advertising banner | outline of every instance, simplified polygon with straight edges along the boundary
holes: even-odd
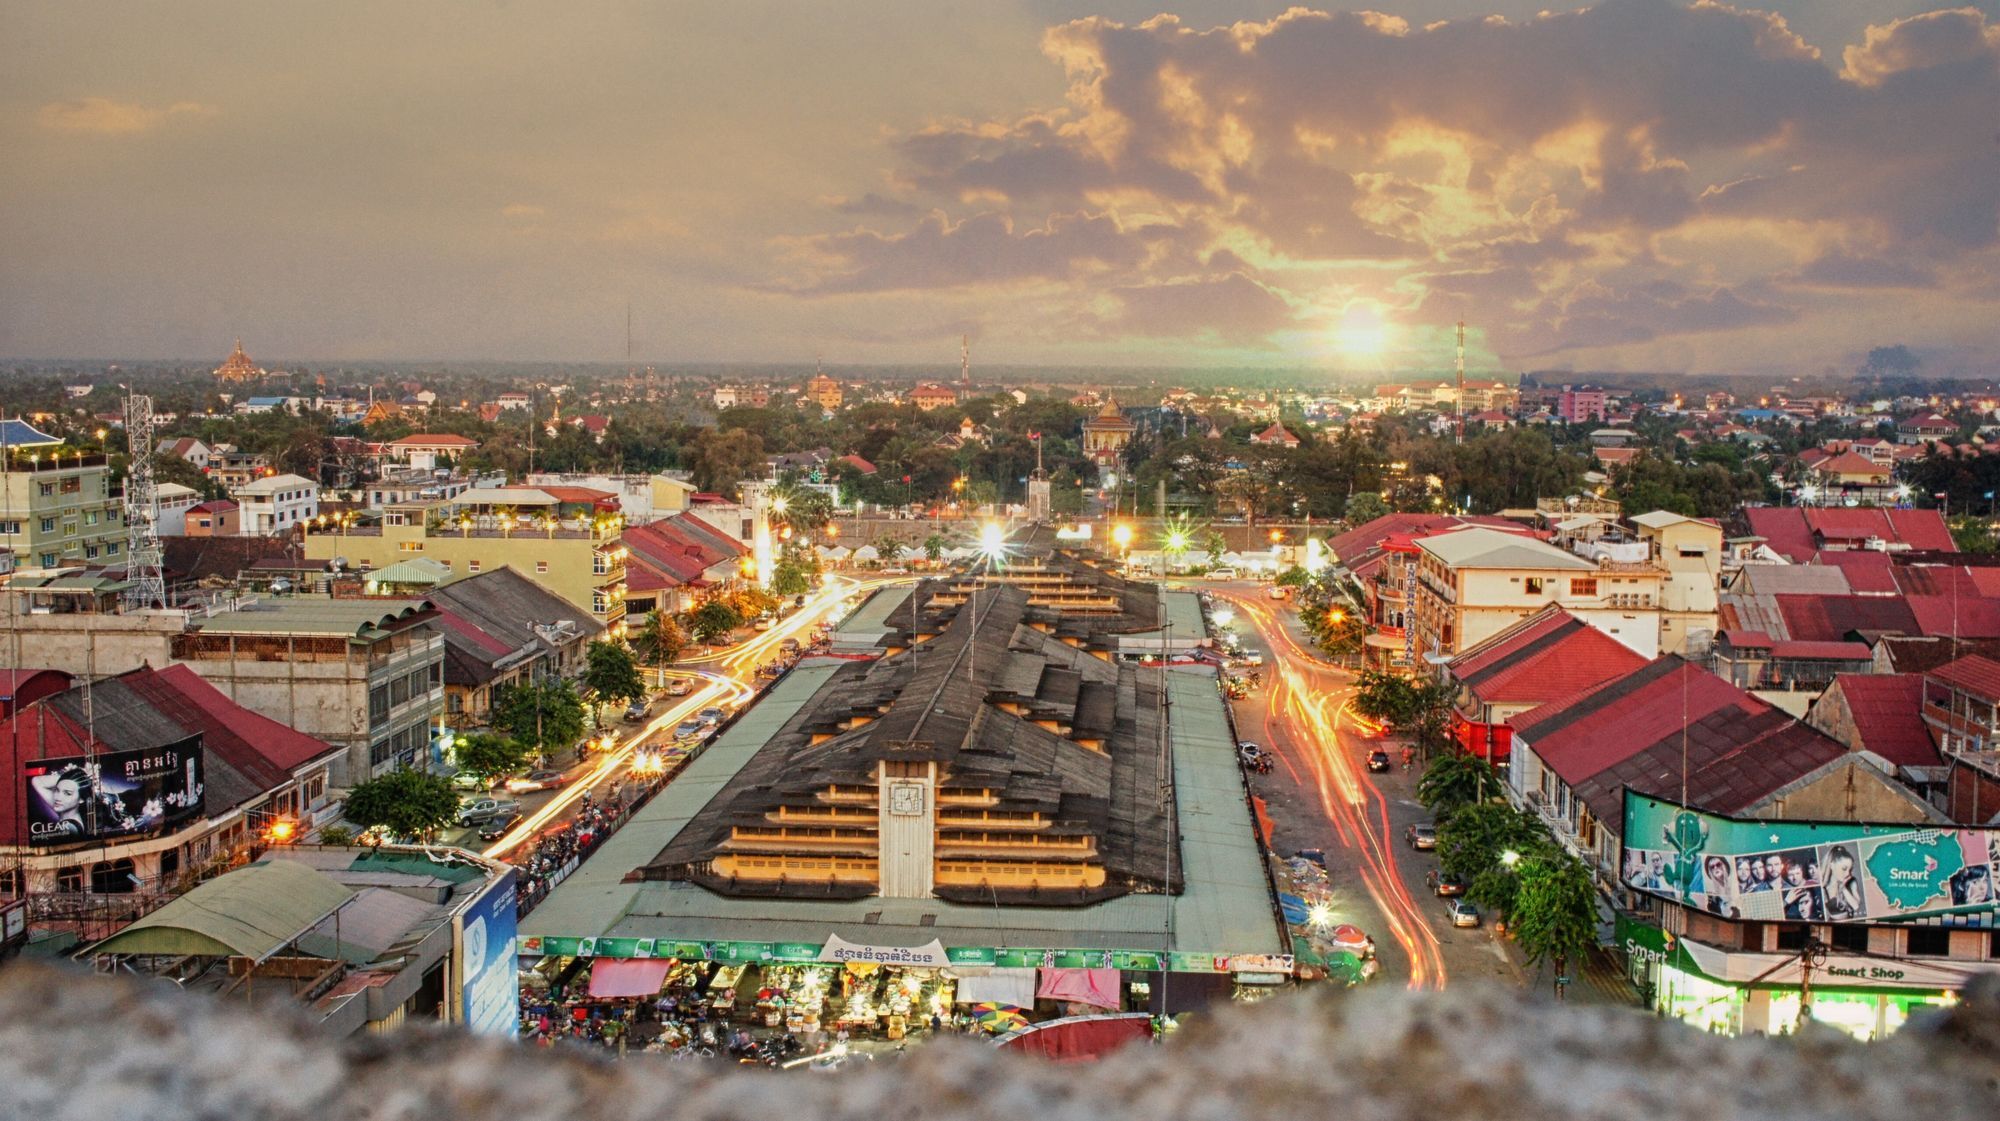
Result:
[[[463,1024],[473,1033],[511,1036],[517,1032],[519,1020],[519,989],[516,968],[516,873],[510,869],[462,915],[459,948]]]
[[[198,815],[203,810],[204,782],[202,738],[196,735],[166,746],[137,751],[103,752],[96,755],[29,761],[22,768],[30,844],[48,845],[107,839],[143,833]]]
[[[2000,829],[1877,823],[1770,821],[1732,818],[1683,808],[1674,802],[1626,791],[1621,879],[1628,887],[1732,919],[1840,923],[1906,922],[1921,919],[1959,927],[1990,928],[1995,925],[1995,886],[2000,874]]]
[[[859,962],[920,967],[942,967],[951,963],[940,941],[935,940],[923,945],[912,947],[895,947],[850,943],[836,935],[829,937],[819,956],[819,961],[840,963]]]
[[[919,947],[878,947],[849,943],[835,936],[825,945],[793,942],[687,941],[656,939],[537,936],[520,938],[519,953],[525,956],[568,956],[592,958],[674,958],[686,961],[820,963],[863,961],[927,968],[956,965],[1005,968],[1108,968],[1144,972],[1160,971],[1163,955],[1157,951],[1034,948],[943,947],[935,942]],[[1251,966],[1289,969],[1289,956],[1190,954],[1176,952],[1169,957],[1167,969],[1178,972],[1226,972]]]

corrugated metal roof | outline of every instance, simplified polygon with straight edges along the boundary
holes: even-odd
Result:
[[[336,636],[357,637],[425,609],[425,601],[417,599],[339,599],[316,597],[290,597],[264,600],[255,606],[216,615],[200,622],[203,634],[284,634],[304,636]]]
[[[1940,765],[1941,759],[1937,746],[1921,715],[1923,679],[1921,674],[1839,674],[1830,688],[1839,692],[1851,717],[1857,741],[1849,746],[1871,752],[1899,767],[1924,767]]]
[[[356,894],[326,874],[291,861],[254,863],[210,880],[143,917],[91,949],[93,953],[265,957],[302,935]]]

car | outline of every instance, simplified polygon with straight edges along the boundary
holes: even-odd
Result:
[[[490,789],[490,781],[484,777],[462,772],[453,776],[450,781],[451,788],[464,792],[482,792]]]
[[[1367,758],[1367,769],[1372,773],[1385,773],[1391,770],[1391,762],[1387,752],[1378,749],[1370,752]]]
[[[752,626],[755,631],[762,632],[770,630],[773,625],[773,620],[767,616],[760,616],[753,621]]]
[[[1424,851],[1434,850],[1436,846],[1436,827],[1430,823],[1415,823],[1406,827],[1405,838],[1413,849]]]
[[[717,725],[726,717],[725,709],[718,707],[707,707],[697,713],[695,719],[704,725]]]
[[[1264,655],[1258,651],[1245,649],[1236,658],[1239,665],[1249,667],[1260,667],[1264,665]]]
[[[884,575],[890,575],[895,576],[908,575],[910,571],[906,566],[898,565],[892,565],[885,567],[881,570]]]
[[[566,773],[556,770],[537,770],[526,774],[509,778],[505,781],[504,786],[509,792],[516,793],[558,789],[568,783],[569,777]]]
[[[698,737],[706,731],[708,726],[699,720],[691,719],[682,721],[676,728],[674,734],[677,739],[690,739]]]
[[[1450,924],[1454,927],[1477,927],[1481,925],[1481,915],[1478,909],[1461,898],[1451,897],[1446,900],[1446,911]]]
[[[644,700],[635,700],[628,705],[623,714],[622,719],[627,722],[641,722],[647,717],[647,706]]]
[[[667,685],[666,694],[671,697],[679,697],[689,695],[693,690],[693,683],[691,679],[685,678],[675,678]]]
[[[481,841],[490,842],[498,841],[514,828],[519,819],[518,815],[492,818],[479,827],[477,835]]]
[[[1246,741],[1240,741],[1238,744],[1239,753],[1250,755],[1255,755],[1261,751],[1260,746],[1254,742]]]
[[[1238,578],[1237,570],[1230,567],[1221,567],[1210,570],[1209,574],[1211,578],[1221,580],[1234,580]]]
[[[1267,590],[1268,597],[1273,600],[1283,600],[1287,598],[1287,588],[1283,585],[1273,583]]]
[[[490,798],[483,798],[460,805],[458,821],[461,826],[478,825],[504,813],[519,813],[518,803],[510,801]],[[514,807],[511,811],[502,807]]]
[[[781,640],[779,648],[783,654],[790,655],[796,654],[799,652],[801,645],[798,639],[794,637],[787,637]]]
[[[1464,894],[1468,886],[1464,879],[1455,875],[1448,874],[1439,869],[1431,869],[1426,876],[1426,886],[1436,895],[1440,897],[1460,896]]]

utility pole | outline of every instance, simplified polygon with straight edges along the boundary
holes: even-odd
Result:
[[[1456,383],[1455,406],[1455,444],[1462,444],[1464,432],[1465,354],[1465,334],[1466,324],[1462,321],[1458,321],[1456,333],[1456,358],[1455,365]]]

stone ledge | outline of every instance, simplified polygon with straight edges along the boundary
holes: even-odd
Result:
[[[432,1028],[332,1042],[287,1014],[254,1014],[162,985],[26,963],[0,970],[0,1115],[50,1121],[229,1119],[233,1121],[433,1121],[743,1121],[976,1121],[1336,1118],[1342,1121],[1511,1119],[1936,1118],[2000,1117],[2000,981],[1984,977],[1960,1005],[1868,1046],[1822,1028],[1788,1039],[1724,1039],[1634,1011],[1555,1005],[1493,988],[1419,996],[1387,989],[1293,995],[1193,1024],[1166,1047],[1133,1049],[1091,1066],[1051,1065],[952,1040],[834,1075],[778,1074],[720,1063],[675,1063],[637,1054],[621,1063],[585,1052],[531,1050]]]

